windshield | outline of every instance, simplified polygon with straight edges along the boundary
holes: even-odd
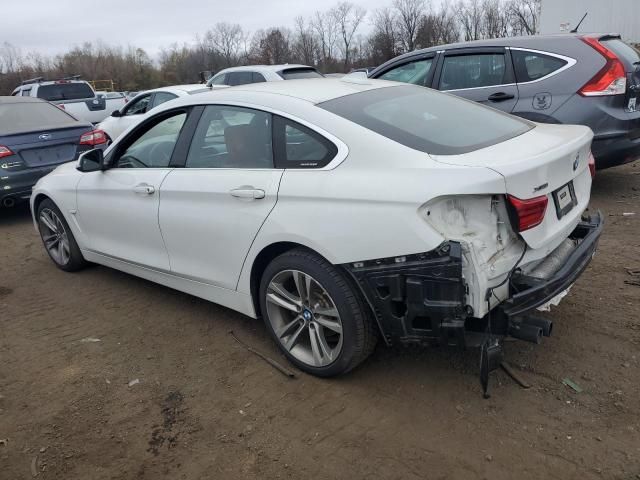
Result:
[[[49,101],[72,100],[94,98],[94,92],[88,84],[81,82],[76,83],[58,83],[46,85],[40,85],[37,92],[38,97]]]
[[[374,89],[337,98],[318,104],[322,108],[338,115],[408,147],[427,153],[441,155],[455,155],[469,152],[505,141],[528,131],[534,127],[532,123],[464,99],[421,87],[407,85]]]

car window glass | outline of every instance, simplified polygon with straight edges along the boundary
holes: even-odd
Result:
[[[189,151],[185,167],[192,168],[269,168],[273,167],[271,115],[261,111],[239,107],[210,105],[206,107],[196,129]]]
[[[23,90],[21,95],[24,96],[30,96],[31,94],[31,89],[26,89],[24,90]]]
[[[504,84],[506,68],[504,54],[500,53],[498,54],[480,54],[447,56],[444,60],[439,90],[449,90],[473,88]]]
[[[159,105],[166,102],[174,99],[177,98],[177,95],[167,92],[156,92],[154,96],[153,103],[151,108],[154,108]]]
[[[316,132],[308,128],[290,120],[279,117],[275,130],[278,141],[277,147],[278,168],[316,168],[324,166],[335,157],[337,150],[334,144]]]
[[[301,67],[303,68],[297,67],[299,68],[291,68],[285,69],[277,73],[279,76],[286,80],[300,79],[313,78],[323,78],[323,75],[314,68],[309,68]]]
[[[550,74],[566,65],[567,61],[559,58],[534,52],[515,50],[511,51],[514,64],[517,82],[528,82],[542,78]]]
[[[37,97],[49,101],[71,100],[80,99],[90,99],[95,97],[95,93],[88,83],[78,82],[59,81],[48,85],[40,85],[37,92]]]
[[[221,85],[225,84],[225,82],[226,74],[220,74],[214,77],[209,81],[209,85]]]
[[[77,120],[67,113],[59,108],[47,102],[20,102],[4,104],[0,104],[0,133],[7,134],[22,133],[41,129],[56,127],[64,127],[80,125]]]
[[[147,95],[134,101],[126,107],[124,114],[126,116],[142,114],[146,113],[149,103],[151,99],[151,95]]]
[[[253,77],[252,75],[253,83],[257,83],[266,82],[266,81],[265,77],[262,74],[257,72],[253,72]]]
[[[253,72],[245,71],[239,72],[231,72],[227,74],[227,80],[225,83],[230,86],[234,86],[248,84],[253,83]]]
[[[186,113],[182,112],[162,120],[147,130],[130,144],[117,160],[117,168],[161,168],[169,166],[170,160],[181,129],[186,119]]]
[[[424,86],[434,60],[430,58],[403,64],[385,73],[377,78],[380,79],[414,84]]]

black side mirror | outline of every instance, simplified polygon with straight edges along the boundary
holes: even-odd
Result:
[[[121,110],[117,110],[113,111],[111,115],[112,117],[116,117],[117,118],[122,116],[121,112],[119,111]]]
[[[80,155],[79,160],[78,158],[76,169],[81,172],[91,172],[104,170],[106,169],[104,161],[104,153],[102,149],[98,148],[86,152]]]

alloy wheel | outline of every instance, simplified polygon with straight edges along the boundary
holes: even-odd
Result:
[[[336,305],[324,287],[310,275],[296,270],[285,270],[276,274],[269,283],[266,293],[267,315],[272,328],[279,342],[297,360],[314,367],[324,367],[335,361],[341,352],[343,340],[343,327]]]
[[[41,212],[39,218],[39,223],[40,231],[45,247],[53,260],[60,265],[65,265],[69,262],[70,256],[70,245],[68,235],[63,224],[57,214],[52,210],[48,208],[44,208]]]

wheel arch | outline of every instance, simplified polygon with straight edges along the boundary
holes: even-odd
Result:
[[[263,273],[271,261],[280,255],[294,249],[298,248],[307,250],[319,256],[342,272],[346,280],[352,287],[356,295],[360,296],[363,304],[368,311],[383,338],[386,338],[376,315],[370,304],[366,299],[360,288],[353,277],[342,267],[334,264],[319,252],[305,245],[291,241],[278,241],[264,247],[255,258],[251,267],[250,280],[250,291],[256,317],[261,317],[261,312],[259,295],[260,285]]]

